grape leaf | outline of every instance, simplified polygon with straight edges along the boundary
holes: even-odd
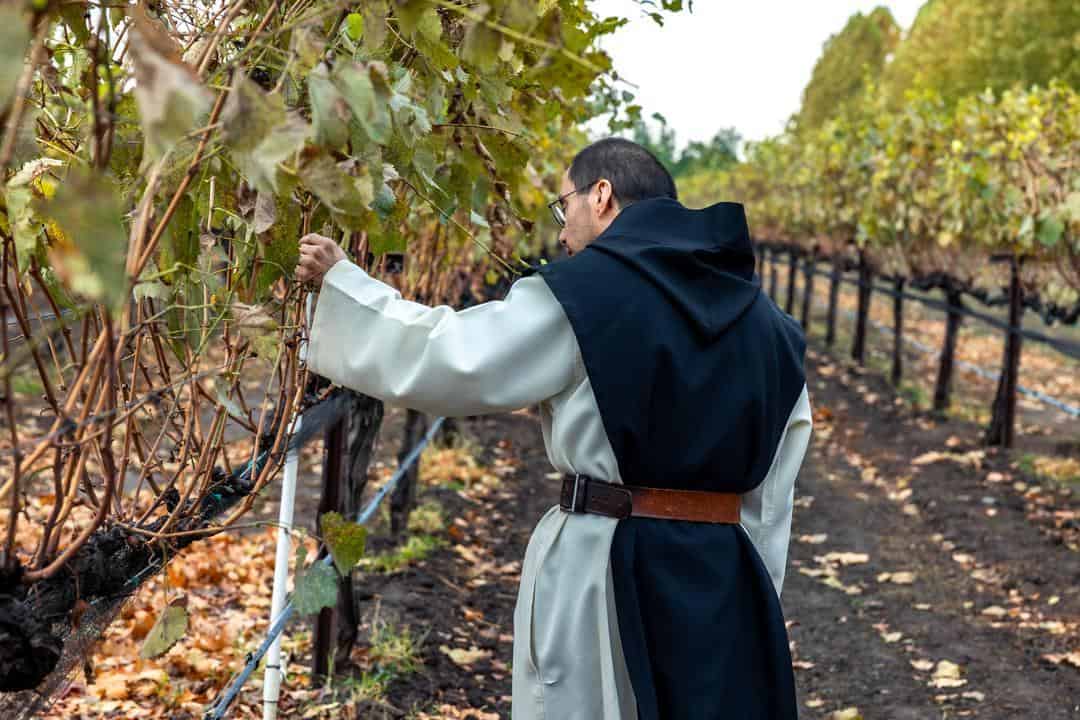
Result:
[[[241,336],[249,339],[253,347],[260,357],[273,358],[277,347],[279,331],[279,324],[263,307],[234,302],[231,308],[231,312],[235,327]]]
[[[212,102],[212,95],[199,81],[193,70],[179,58],[179,49],[171,38],[160,30],[143,12],[132,12],[133,22],[130,44],[135,75],[134,93],[145,137],[144,163],[152,159],[160,158],[188,134],[203,124]]]
[[[25,57],[30,40],[29,17],[25,15],[19,3],[5,3],[0,9],[0,109],[7,106],[15,90],[19,77],[23,71]]]
[[[57,272],[68,286],[77,292],[103,302],[114,310],[127,299],[128,293],[125,260],[128,238],[124,227],[120,195],[105,176],[71,169],[51,200],[34,200],[34,208],[38,215],[46,219],[53,242],[49,252]]]
[[[141,658],[147,659],[159,657],[167,652],[186,634],[189,620],[187,609],[187,597],[180,597],[171,601],[162,612],[146,637],[139,654]]]
[[[388,111],[389,89],[385,75],[385,69],[379,63],[371,63],[364,65],[357,63],[341,63],[336,66],[332,77],[335,85],[339,89],[355,118],[370,139],[379,144],[384,144],[389,141],[392,130],[391,120]]]
[[[336,512],[320,515],[320,521],[323,538],[329,550],[340,573],[345,576],[357,564],[364,553],[367,532],[366,528],[356,523],[348,521]]]
[[[357,230],[363,228],[368,206],[374,198],[374,191],[371,179],[363,167],[364,173],[358,177],[347,174],[328,154],[309,148],[302,155],[298,170],[299,176],[305,187],[318,197],[331,212],[336,222],[348,230]]]
[[[475,22],[467,29],[462,48],[462,56],[465,61],[474,66],[482,72],[489,72],[495,68],[502,41],[502,36],[498,31],[481,22]]]
[[[317,613],[323,608],[336,605],[339,577],[333,568],[318,560],[306,568],[302,568],[307,551],[301,543],[296,552],[296,577],[292,599],[294,610],[301,615],[309,615]]]
[[[1054,247],[1064,234],[1065,228],[1064,222],[1058,217],[1052,215],[1048,215],[1040,220],[1037,232],[1037,238],[1043,247]]]
[[[266,94],[253,82],[238,71],[222,112],[223,134],[234,160],[245,177],[260,191],[276,194],[285,190],[283,174],[278,166],[301,148],[312,130],[301,118],[286,114],[284,101],[279,93]]]
[[[368,53],[372,53],[382,47],[390,35],[387,22],[389,11],[386,0],[370,0],[362,5],[361,12],[364,19],[364,29],[362,41],[363,47]]]
[[[363,15],[354,12],[347,15],[345,23],[345,30],[350,39],[354,41],[358,41],[362,38],[364,29],[364,19]]]
[[[332,149],[341,147],[348,139],[349,108],[341,92],[331,80],[326,65],[321,63],[312,70],[308,77],[309,100],[312,112],[312,123],[315,143]]]

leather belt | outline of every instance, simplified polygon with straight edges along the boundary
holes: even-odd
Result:
[[[599,481],[580,474],[564,476],[559,506],[567,512],[596,514],[621,519],[632,517],[683,520],[698,522],[735,524],[740,523],[741,494],[733,493],[665,489],[623,485]]]

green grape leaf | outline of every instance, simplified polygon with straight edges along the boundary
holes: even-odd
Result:
[[[20,3],[5,3],[0,8],[0,109],[7,106],[15,90],[19,78],[23,70],[25,57],[30,41],[29,16],[23,12]]]
[[[336,604],[339,577],[333,568],[320,561],[315,562],[307,568],[303,568],[303,562],[307,552],[301,543],[297,552],[297,566],[296,577],[292,599],[293,607],[299,615],[312,615],[327,607],[332,607]]]
[[[51,200],[35,200],[33,206],[38,215],[47,219],[53,242],[49,252],[55,268],[66,284],[76,292],[103,302],[113,310],[119,308],[128,296],[125,262],[128,238],[124,225],[121,197],[107,177],[71,169]]]
[[[457,55],[442,41],[443,27],[441,19],[436,9],[429,7],[418,18],[413,39],[417,46],[437,69],[446,71],[455,68],[460,64]]]
[[[1045,247],[1054,247],[1060,240],[1064,234],[1065,228],[1065,224],[1059,217],[1052,215],[1048,215],[1040,220],[1036,236],[1040,244]]]
[[[258,191],[276,194],[283,194],[292,189],[288,177],[279,166],[300,150],[311,133],[311,128],[298,118],[290,117],[280,125],[274,128],[251,153],[234,153],[234,157],[242,172]]]
[[[161,157],[191,132],[204,124],[213,99],[210,91],[201,84],[192,69],[178,58],[165,55],[162,48],[172,48],[172,41],[137,13],[131,32],[131,52],[135,75],[134,95],[138,107],[145,139],[144,163]]]
[[[59,13],[64,22],[75,36],[78,43],[85,44],[88,40],[90,36],[85,15],[87,10],[87,2],[67,2],[59,4]]]
[[[363,173],[357,177],[346,173],[332,157],[313,148],[308,148],[302,155],[298,170],[299,176],[305,187],[313,193],[331,212],[336,222],[350,230],[362,229],[369,205],[375,197],[372,181],[365,167],[357,166]],[[353,161],[344,161],[347,165]]]
[[[320,521],[323,538],[340,573],[345,576],[357,564],[364,553],[367,533],[367,529],[359,524],[348,521],[336,512],[320,515]]]
[[[278,94],[267,94],[256,84],[240,71],[235,71],[233,82],[221,113],[222,135],[231,150],[239,152],[252,152],[269,135],[273,128],[285,121],[286,114],[283,98]]]
[[[372,253],[377,256],[384,253],[404,252],[407,248],[407,239],[402,233],[397,223],[391,219],[383,223],[381,229],[369,231],[369,246]]]
[[[470,222],[475,225],[485,228],[490,229],[490,226],[486,219],[481,215],[474,211],[470,211]]]
[[[398,20],[400,31],[405,35],[411,38],[417,33],[418,26],[421,22],[422,18],[429,6],[427,0],[397,0],[395,8],[395,15]]]
[[[340,148],[348,139],[348,123],[350,115],[349,107],[340,91],[331,80],[326,65],[321,63],[308,75],[309,102],[311,106],[313,131],[315,143],[331,149]]]
[[[254,297],[257,302],[261,302],[269,296],[272,285],[281,277],[292,272],[299,258],[299,248],[298,239],[301,233],[301,211],[290,195],[274,197],[274,222],[260,238],[262,261],[254,290]]]
[[[180,597],[171,601],[158,617],[156,622],[147,635],[140,650],[139,656],[144,659],[155,658],[165,654],[186,634],[189,622],[186,597]]]
[[[493,70],[497,61],[502,42],[502,35],[496,30],[481,22],[472,23],[466,32],[462,47],[462,56],[465,61],[483,73]]]
[[[340,91],[356,120],[370,139],[379,145],[389,142],[392,130],[391,119],[388,110],[390,93],[385,74],[385,68],[377,63],[362,64],[345,62],[336,66],[332,77],[335,85]]]
[[[14,235],[17,261],[20,269],[24,269],[28,267],[30,257],[38,246],[40,224],[34,221],[32,203],[33,195],[30,187],[9,184],[5,191],[7,230]]]
[[[293,51],[298,63],[292,72],[307,74],[321,61],[326,51],[327,44],[325,38],[315,29],[311,27],[301,27],[293,30],[291,41]]]
[[[234,160],[245,177],[259,191],[277,194],[288,190],[286,178],[279,165],[299,150],[313,130],[299,117],[286,113],[284,100],[279,93],[266,94],[253,82],[238,71],[222,112],[223,135]]]
[[[372,53],[383,47],[390,35],[387,20],[389,12],[386,0],[370,0],[362,5],[361,13],[364,19],[362,43],[365,51]]]
[[[349,38],[354,41],[358,41],[363,37],[364,29],[364,18],[362,14],[353,12],[347,15],[345,22],[345,31]]]

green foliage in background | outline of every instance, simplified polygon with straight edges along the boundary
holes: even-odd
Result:
[[[841,113],[846,106],[864,91],[867,81],[876,82],[884,69],[887,57],[896,50],[900,37],[900,30],[887,7],[878,7],[868,14],[857,13],[850,18],[844,28],[826,42],[822,54],[816,63],[810,80],[804,91],[798,119],[799,128],[809,131],[819,128],[826,120]]]
[[[930,0],[921,9],[907,37],[897,49],[895,59],[884,72],[883,85],[893,108],[903,104],[908,90],[934,90],[951,103],[988,89],[998,93],[1017,85],[1046,87],[1055,79],[1075,89],[1080,88],[1080,5],[1072,0]]]

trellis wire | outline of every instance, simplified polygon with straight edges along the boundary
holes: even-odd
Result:
[[[245,665],[235,676],[223,695],[204,712],[204,720],[221,720],[273,642],[283,631],[294,611],[291,598],[270,626],[267,636],[259,647],[247,657]],[[379,490],[357,516],[356,521],[359,525],[369,521],[385,498],[419,457],[422,451],[435,435],[445,418],[439,417],[433,421],[428,431],[401,463],[393,475]],[[328,554],[319,561],[326,565],[332,564],[332,556]]]
[[[1068,358],[1080,359],[1080,344],[1047,336],[1041,333],[1020,327],[1016,328],[996,318],[963,306],[951,306],[942,302],[904,291],[897,291],[871,282],[871,290],[892,297],[900,297],[921,303],[937,310],[969,316],[1005,331],[1018,334],[1026,339],[1048,345]],[[1017,392],[1053,407],[1075,418],[1080,418],[1080,408],[1040,391],[1017,384]],[[1000,379],[1000,372],[991,371],[957,357],[955,364],[987,380],[996,381]],[[940,351],[911,338],[901,335],[901,340],[924,353],[936,357],[940,355]],[[870,324],[877,329],[895,335],[895,329],[868,317]],[[840,282],[860,287],[864,285],[863,281],[840,275]],[[815,275],[831,279],[832,273],[815,269]],[[847,317],[855,317],[857,313],[849,309],[842,309]],[[820,301],[815,298],[815,304],[821,305]]]
[[[1022,327],[1013,327],[1006,322],[965,306],[951,306],[941,301],[881,286],[875,283],[870,283],[870,288],[874,292],[893,297],[899,297],[917,302],[942,312],[951,313],[974,318],[1001,330],[1019,335],[1028,340],[1044,344],[1071,359],[1080,360],[1080,343],[1052,337],[1040,332]],[[860,287],[866,285],[859,280],[841,276],[840,282]],[[831,277],[831,273],[816,270],[815,274],[821,277]]]
[[[1022,394],[1052,406],[1073,417],[1080,418],[1080,407],[1074,406],[1044,393],[1018,384],[1017,391]],[[1000,372],[991,371],[957,357],[955,361],[956,365],[988,380],[995,381],[1000,380]],[[935,357],[940,356],[941,351],[911,338],[902,335],[901,340],[925,354]],[[895,329],[881,322],[868,318],[869,323],[878,330],[895,335]],[[857,313],[849,309],[842,310],[849,317],[854,317]]]

